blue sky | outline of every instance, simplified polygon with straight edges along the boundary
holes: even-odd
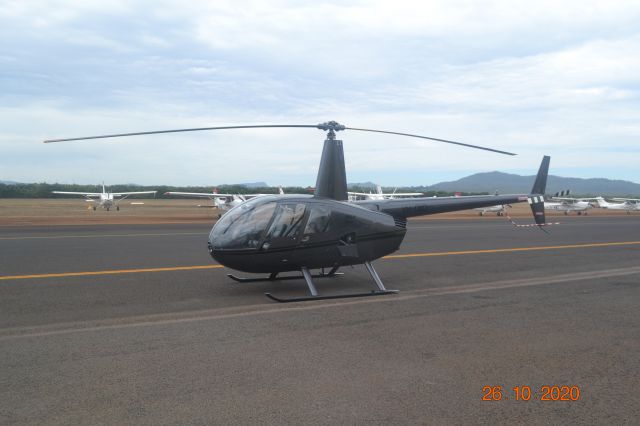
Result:
[[[196,185],[259,181],[275,185],[314,185],[322,145],[323,133],[313,130],[220,131],[42,145],[42,139],[123,132],[233,124],[313,124],[333,119],[350,126],[414,133],[494,147],[520,154],[512,157],[410,139],[353,132],[343,132],[348,181],[373,181],[386,185],[418,185],[453,179],[477,172],[497,170],[533,175],[543,154],[552,155],[552,173],[560,176],[603,177],[640,181],[640,3],[632,1],[392,1],[267,1],[27,1],[0,1],[0,179],[29,182],[122,183]]]

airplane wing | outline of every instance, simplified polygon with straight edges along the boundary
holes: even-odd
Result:
[[[87,197],[100,197],[102,193],[95,193],[79,192],[59,191],[53,191],[51,192],[55,194],[72,195],[79,195]]]
[[[425,194],[421,193],[368,193],[352,192],[348,192],[348,195],[355,196],[368,196],[375,195],[387,197],[409,197],[422,196]]]
[[[399,193],[395,192],[397,193],[384,193],[379,195],[381,195],[391,197],[409,197],[424,196],[424,194],[422,193]]]
[[[640,199],[632,198],[612,198],[612,200],[617,201],[623,201],[636,202],[640,202]]]
[[[136,192],[128,192],[112,193],[113,197],[120,197],[117,201],[121,201],[132,195],[153,194],[155,195],[157,191],[138,191]]]
[[[588,198],[571,198],[555,197],[551,197],[551,199],[555,200],[572,201],[576,202],[583,201],[597,201],[598,199],[598,197]]]
[[[556,200],[567,201],[571,202],[582,201],[588,201],[593,199],[585,198],[575,198],[557,197],[551,197],[551,199]]]
[[[204,193],[200,193],[180,192],[165,192],[164,195],[175,196],[179,196],[199,198],[207,198],[211,199],[220,198],[225,198],[232,197],[232,194],[224,194]]]
[[[246,199],[248,199],[260,196],[269,195],[275,195],[273,194],[236,194]],[[284,194],[284,191],[280,191],[279,193],[280,195]]]
[[[154,194],[158,191],[139,191],[137,192],[128,192],[112,193],[113,196],[128,196],[133,195],[150,194]]]

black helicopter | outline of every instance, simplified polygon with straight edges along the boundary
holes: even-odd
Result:
[[[398,290],[387,290],[370,262],[398,250],[406,232],[406,220],[410,217],[497,205],[529,202],[536,225],[545,225],[544,197],[550,157],[544,156],[530,194],[371,200],[348,202],[346,174],[342,141],[336,139],[336,131],[351,130],[390,134],[432,140],[511,155],[515,154],[484,147],[435,138],[404,133],[347,127],[334,121],[315,125],[257,125],[214,127],[155,131],[48,140],[44,143],[165,133],[246,128],[316,128],[327,132],[313,195],[271,195],[256,197],[228,211],[212,228],[208,241],[208,249],[211,256],[222,265],[245,272],[270,274],[263,278],[242,278],[228,274],[233,280],[241,282],[275,281],[305,278],[311,296],[284,299],[266,292],[267,297],[279,302],[288,302],[396,294]],[[334,277],[341,266],[364,264],[377,286],[377,290],[363,293],[319,295],[312,278]],[[302,276],[278,276],[281,272],[302,271]],[[321,270],[317,275],[311,275],[312,268]]]

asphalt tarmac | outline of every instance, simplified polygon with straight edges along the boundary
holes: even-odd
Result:
[[[560,217],[561,225],[548,227],[549,235],[536,228],[514,228],[506,219],[444,220],[412,220],[400,252],[373,263],[388,288],[401,290],[398,295],[289,304],[273,303],[262,294],[306,295],[305,281],[239,284],[225,277],[230,271],[215,264],[206,251],[208,224],[104,225],[0,228],[0,424],[365,424],[556,423],[635,424],[640,416],[640,216],[612,217]],[[374,286],[363,267],[344,268],[345,275],[315,281],[320,293],[366,291]],[[578,387],[581,393],[576,401],[544,401],[543,386]],[[513,387],[532,389],[529,401],[517,400]]]

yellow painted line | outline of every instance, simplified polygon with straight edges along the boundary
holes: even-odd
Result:
[[[551,246],[543,246],[512,248],[481,250],[457,251],[443,252],[421,253],[405,254],[385,256],[381,259],[396,259],[422,257],[480,254],[499,253],[553,250],[621,246],[640,245],[640,241],[630,241],[628,242],[617,242],[565,245]],[[27,275],[5,276],[0,276],[0,280],[34,279],[41,278],[51,278],[121,274],[160,272],[183,271],[224,268],[223,265],[217,264],[215,265],[202,265],[175,267],[138,269],[112,270],[100,271],[78,272]]]
[[[84,276],[106,275],[119,274],[145,273],[154,272],[161,272],[180,271],[191,270],[214,269],[223,268],[223,265],[215,264],[217,265],[204,265],[190,266],[176,267],[156,268],[136,269],[112,270],[101,271],[79,272],[44,274],[27,275],[7,276],[0,276],[0,280],[34,279],[39,278],[50,278],[63,277]]]
[[[476,214],[454,214],[451,216],[446,216],[450,213],[439,213],[434,215],[413,217],[408,219],[409,223],[413,222],[436,221],[463,221],[476,220],[480,221],[493,220],[505,220],[505,216],[486,215],[481,217]],[[601,214],[581,216],[573,215],[566,215],[559,213],[550,213],[547,211],[546,216],[548,220],[550,218],[559,219],[580,220],[585,219],[614,218],[638,218],[638,215],[630,214]],[[531,214],[518,214],[510,216],[514,219],[531,219]]]
[[[499,253],[533,251],[552,250],[566,249],[585,248],[606,247],[617,246],[640,245],[640,241],[631,241],[629,242],[621,242],[599,243],[583,244],[548,246],[542,246],[500,249],[478,250],[445,252],[423,253],[406,254],[385,256],[383,259],[393,259],[419,257],[441,256],[456,255],[480,254]]]
[[[157,236],[192,235],[207,235],[202,232],[186,232],[184,233],[147,233],[125,234],[108,234],[86,235],[65,235],[33,236],[11,237],[0,237],[0,240],[20,240],[43,239],[54,239],[77,238],[93,238],[116,237],[134,237]]]

